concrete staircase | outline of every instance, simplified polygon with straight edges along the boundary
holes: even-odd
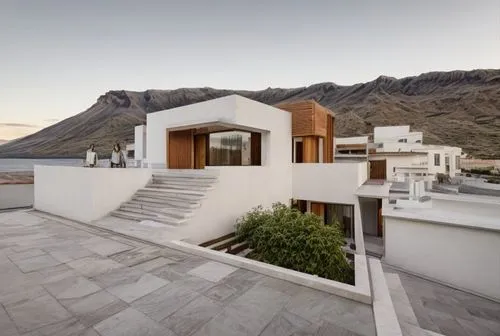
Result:
[[[203,170],[162,170],[158,171],[154,171],[150,181],[145,187],[138,190],[129,201],[122,204],[119,209],[114,211],[109,215],[129,220],[142,221],[152,221],[173,226],[179,226],[186,222],[192,217],[194,209],[200,207],[202,201],[205,197],[207,191],[212,189],[218,178],[211,172]]]

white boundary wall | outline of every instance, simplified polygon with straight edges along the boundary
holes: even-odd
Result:
[[[6,184],[4,185],[0,185],[0,210],[21,207],[27,207],[33,205],[34,193],[34,184]]]
[[[127,201],[140,188],[145,186],[151,177],[151,169],[119,169],[52,166],[36,166],[34,169],[35,188],[34,195],[34,208],[40,210],[70,219],[87,223],[102,217],[119,207],[121,203]]]
[[[500,228],[496,231],[477,227],[473,228],[427,221],[417,215],[413,218],[404,218],[393,215],[384,215],[385,221],[385,261],[389,264],[419,275],[483,296],[500,301]]]

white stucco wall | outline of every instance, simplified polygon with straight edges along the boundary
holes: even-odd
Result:
[[[229,233],[234,231],[237,219],[253,208],[260,205],[267,208],[271,207],[273,203],[280,202],[289,205],[291,197],[291,169],[280,170],[269,167],[257,167],[247,166],[245,167],[226,167],[208,168],[219,171],[219,180],[214,189],[207,192],[206,198],[202,202],[201,207],[195,211],[194,216],[182,230],[181,235],[196,243],[200,243]]]
[[[293,198],[298,199],[329,203],[354,204],[357,200],[356,191],[361,184],[364,183],[363,176],[366,176],[367,166],[367,162],[338,162],[334,163],[325,163],[321,164],[315,163],[301,163],[293,164]]]
[[[391,126],[375,127],[374,130],[374,142],[377,143],[388,141],[393,141],[402,135],[406,135],[406,134],[410,133],[410,126],[406,125],[402,125],[404,126]]]
[[[166,168],[166,129],[169,128],[196,125],[204,123],[223,122],[234,123],[236,114],[236,95],[225,97],[180,107],[148,114],[147,117],[147,134],[146,138],[147,160],[152,168]]]
[[[467,228],[427,222],[411,219],[385,217],[385,261],[390,264],[420,275],[469,291],[500,301],[500,231]]]
[[[206,167],[206,170],[218,171],[219,179],[213,190],[209,191],[202,203],[201,208],[196,211],[194,216],[184,230],[184,235],[197,242],[206,241],[234,231],[234,226],[238,218],[253,208],[259,205],[270,207],[273,203],[280,202],[289,204],[292,194],[292,174],[291,151],[292,144],[291,129],[291,113],[281,110],[243,98],[232,99],[235,104],[233,109],[234,117],[232,123],[259,129],[266,128],[270,130],[262,133],[262,166],[246,166]]]
[[[146,126],[144,125],[139,125],[134,128],[134,159],[137,160],[142,160],[146,157],[147,153],[146,146],[147,141],[146,140],[147,133],[146,132]]]
[[[34,184],[7,184],[5,185],[0,185],[0,210],[21,207],[27,207],[33,205],[34,193]]]
[[[128,200],[137,190],[145,185],[151,177],[151,169],[126,169],[92,168],[53,166],[37,166],[34,169],[35,188],[34,195],[34,209],[47,212],[70,219],[85,222],[89,222],[102,217],[119,207],[120,204]]]
[[[367,162],[338,162],[334,163],[301,163],[293,164],[293,190],[292,195],[294,199],[306,200],[319,202],[345,204],[354,205],[354,215],[355,237],[362,237],[362,217],[358,197],[355,192],[367,180]],[[363,240],[356,238],[356,252],[363,255],[365,252]]]

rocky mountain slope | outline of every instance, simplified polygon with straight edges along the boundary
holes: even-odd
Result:
[[[354,136],[371,132],[374,126],[410,124],[413,130],[424,131],[425,143],[457,145],[476,157],[500,157],[500,69],[467,71],[435,72],[399,79],[382,76],[370,82],[348,86],[340,86],[333,83],[321,83],[305,87],[290,89],[270,88],[260,91],[240,91],[205,88],[166,90],[149,90],[144,92],[120,91],[110,91],[98,98],[97,102],[85,111],[31,135],[0,146],[0,157],[81,157],[89,143],[95,143],[99,152],[108,153],[112,143],[133,138],[133,126],[144,123],[148,113],[202,101],[235,93],[268,104],[307,99],[313,99],[336,112],[336,136]]]

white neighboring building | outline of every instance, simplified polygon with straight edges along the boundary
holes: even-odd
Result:
[[[423,132],[410,132],[410,126],[388,126],[386,127],[375,127],[372,141],[367,137],[336,138],[336,158],[366,158],[370,161],[371,167],[370,178],[398,182],[410,179],[429,181],[435,180],[438,173],[445,174],[453,177],[460,172],[460,159],[462,152],[461,148],[448,146],[430,145],[423,144]]]

